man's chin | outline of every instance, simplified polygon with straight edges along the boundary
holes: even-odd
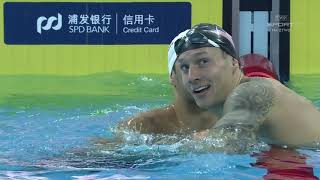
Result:
[[[206,110],[210,108],[208,107],[210,107],[208,103],[200,101],[196,101],[197,106],[202,109],[206,109]]]

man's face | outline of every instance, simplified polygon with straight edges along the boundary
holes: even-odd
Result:
[[[199,48],[187,51],[181,54],[178,58],[175,66],[177,75],[181,74],[182,84],[185,90],[192,96],[199,107],[207,109],[215,105],[223,103],[227,97],[234,87],[234,76],[235,68],[239,68],[238,67],[232,57],[222,52],[219,48],[208,47]]]
[[[188,91],[184,86],[182,80],[182,76],[180,71],[175,71],[175,69],[172,73],[171,77],[171,81],[173,85],[174,85],[178,96],[182,98],[189,103],[195,104],[195,100],[194,99]],[[176,64],[174,68],[177,69]]]

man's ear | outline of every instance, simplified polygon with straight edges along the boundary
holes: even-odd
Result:
[[[232,58],[232,62],[233,72],[236,72],[236,70],[240,69],[240,65],[238,60],[234,58]]]
[[[172,72],[169,78],[170,84],[174,86],[175,88],[177,83],[176,80],[176,76],[175,71],[172,71]]]

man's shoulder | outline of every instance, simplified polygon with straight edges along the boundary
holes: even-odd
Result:
[[[255,78],[249,77],[251,78],[244,78],[241,82],[234,90],[235,94],[240,95],[247,95],[245,96],[252,95],[263,95],[264,93],[268,93],[276,91],[275,90],[276,85],[280,83],[279,82],[273,79],[269,78],[257,77],[253,77]]]
[[[173,118],[175,117],[175,113],[174,108],[170,105],[168,106],[154,109],[144,112],[141,113],[137,116],[139,116],[143,119],[151,120],[153,121],[162,120],[168,118]]]
[[[227,99],[225,104],[225,108],[230,109],[228,108],[235,109],[233,108],[245,109],[243,108],[248,109],[251,111],[268,111],[273,104],[274,103],[275,95],[275,87],[272,80],[268,78],[247,78],[239,84],[233,91]]]
[[[172,106],[166,106],[168,107],[164,107],[151,110],[144,112],[141,113],[133,117],[126,121],[125,120],[125,124],[134,129],[143,133],[162,133],[168,131],[170,131],[170,127],[171,129],[173,123],[175,122],[176,116],[174,109]]]
[[[276,80],[271,78],[259,77],[246,77],[242,79],[239,85],[255,85],[259,84],[264,85],[269,85],[269,86],[277,82],[280,82]]]

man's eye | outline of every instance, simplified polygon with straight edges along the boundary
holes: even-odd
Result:
[[[200,62],[200,64],[204,64],[208,63],[208,60],[206,59],[202,59]]]
[[[188,71],[189,67],[188,65],[182,65],[181,64],[180,69],[184,72]]]

